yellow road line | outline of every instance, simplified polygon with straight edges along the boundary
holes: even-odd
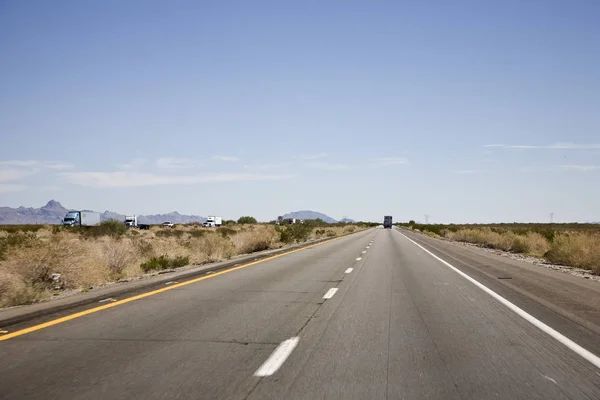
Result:
[[[241,269],[297,252],[337,240],[343,237],[338,237],[329,240],[286,252],[259,260],[197,278],[181,283],[174,284],[166,287],[110,303],[53,320],[37,325],[7,334],[0,337],[0,341],[6,340],[33,332],[78,318],[104,310],[108,309],[137,300],[181,287],[198,282]]]

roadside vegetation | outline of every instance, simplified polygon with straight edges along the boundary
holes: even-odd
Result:
[[[149,230],[127,229],[123,223],[116,221],[105,221],[95,227],[64,227],[53,225],[14,225],[0,226],[0,307],[34,303],[71,290],[86,291],[103,284],[188,265],[197,265],[226,260],[238,255],[279,248],[286,245],[342,235],[373,225],[369,224],[326,224],[321,221],[307,221],[303,224],[282,225],[253,223],[253,217],[242,217],[238,223],[231,221],[218,228],[203,228],[200,224],[178,225],[173,228],[154,226]]]
[[[397,225],[416,231],[420,231],[432,237],[442,238],[476,244],[484,247],[491,248],[543,258],[550,262],[567,266],[588,269],[595,273],[600,275],[600,224],[501,224],[479,225],[462,225],[418,224],[411,221]]]

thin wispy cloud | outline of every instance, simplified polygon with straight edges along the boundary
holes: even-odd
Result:
[[[348,165],[337,163],[314,162],[313,162],[309,162],[311,163],[305,163],[304,165],[309,168],[315,169],[328,170],[342,170],[347,169],[350,167]]]
[[[479,169],[464,169],[462,170],[454,170],[453,172],[457,174],[464,175],[478,174],[486,171]]]
[[[6,193],[19,192],[24,190],[27,188],[23,185],[15,184],[0,184],[0,193]]]
[[[133,170],[138,169],[142,167],[147,164],[148,160],[145,158],[135,158],[124,164],[118,164],[115,166],[119,169],[126,170]]]
[[[381,158],[376,158],[371,161],[372,165],[377,166],[382,166],[401,165],[405,165],[409,164],[409,160],[403,157],[379,157]]]
[[[234,156],[216,155],[212,157],[213,160],[226,161],[228,162],[239,161],[239,158]]]
[[[530,166],[526,167],[521,167],[517,170],[524,173],[539,173],[555,171],[558,169],[556,167],[552,168],[553,167],[543,167]]]
[[[598,170],[600,170],[600,166],[598,165],[561,165],[560,168],[567,170],[581,171],[586,172]]]
[[[291,178],[292,175],[258,174],[244,173],[221,173],[194,175],[169,175],[135,172],[116,171],[118,172],[83,172],[63,173],[61,174],[69,183],[82,186],[103,188],[116,187],[132,187],[166,185],[186,185],[216,182],[268,181],[281,180]]]
[[[491,148],[514,149],[538,149],[561,150],[581,150],[600,149],[600,144],[582,144],[566,142],[562,142],[549,145],[512,145],[492,144],[484,145],[483,148]]]
[[[75,168],[73,164],[64,162],[47,161],[25,160],[8,160],[6,161],[0,161],[0,166],[6,166],[22,168],[44,168],[56,170],[63,170]]]
[[[323,158],[328,157],[328,154],[323,152],[322,153],[310,154],[295,156],[293,157],[295,158],[303,160],[314,160]]]
[[[158,168],[163,169],[185,169],[192,168],[198,165],[198,161],[193,159],[185,158],[163,157],[157,160],[156,164]]]
[[[273,163],[269,164],[248,165],[243,166],[245,167],[244,168],[252,170],[263,171],[273,170],[286,167],[289,164],[285,163]]]

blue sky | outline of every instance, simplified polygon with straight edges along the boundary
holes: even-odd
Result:
[[[141,214],[169,212],[234,217],[250,214],[264,221],[297,209],[312,209],[339,218],[378,220],[390,213],[397,220],[423,220],[426,213],[433,222],[547,221],[553,211],[555,221],[600,221],[600,29],[600,3],[593,1],[368,1],[107,1],[0,1],[0,200],[0,205],[40,207],[53,197],[68,207]]]

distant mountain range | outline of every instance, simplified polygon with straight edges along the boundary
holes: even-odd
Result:
[[[61,205],[58,201],[50,200],[46,205],[40,208],[31,208],[20,207],[16,208],[4,207],[0,207],[0,225],[5,224],[60,224],[66,213],[73,209],[68,209]],[[165,214],[147,215],[138,215],[138,222],[148,224],[160,224],[166,221],[179,224],[198,222],[202,223],[206,221],[205,217],[190,215],[184,215],[176,211]],[[101,215],[101,220],[108,220],[112,219],[124,221],[126,215],[106,210]]]
[[[303,210],[301,211],[297,211],[282,215],[284,219],[291,218],[299,219],[303,220],[308,219],[321,219],[328,223],[336,223],[336,220],[324,214],[318,212],[307,210]]]
[[[73,210],[66,208],[59,202],[55,200],[50,200],[47,204],[40,208],[22,207],[15,208],[7,207],[0,207],[0,225],[21,224],[60,224],[68,211]],[[167,221],[177,224],[183,224],[197,222],[201,223],[206,221],[205,217],[190,215],[184,215],[174,211],[166,214],[144,215],[138,215],[138,222],[148,224],[160,224]],[[315,219],[319,218],[328,223],[334,223],[339,222],[324,214],[313,211],[304,210],[302,211],[292,212],[284,215],[283,218],[310,219]],[[126,215],[106,210],[100,214],[102,220],[115,220],[124,221]],[[341,222],[356,222],[345,217]]]

